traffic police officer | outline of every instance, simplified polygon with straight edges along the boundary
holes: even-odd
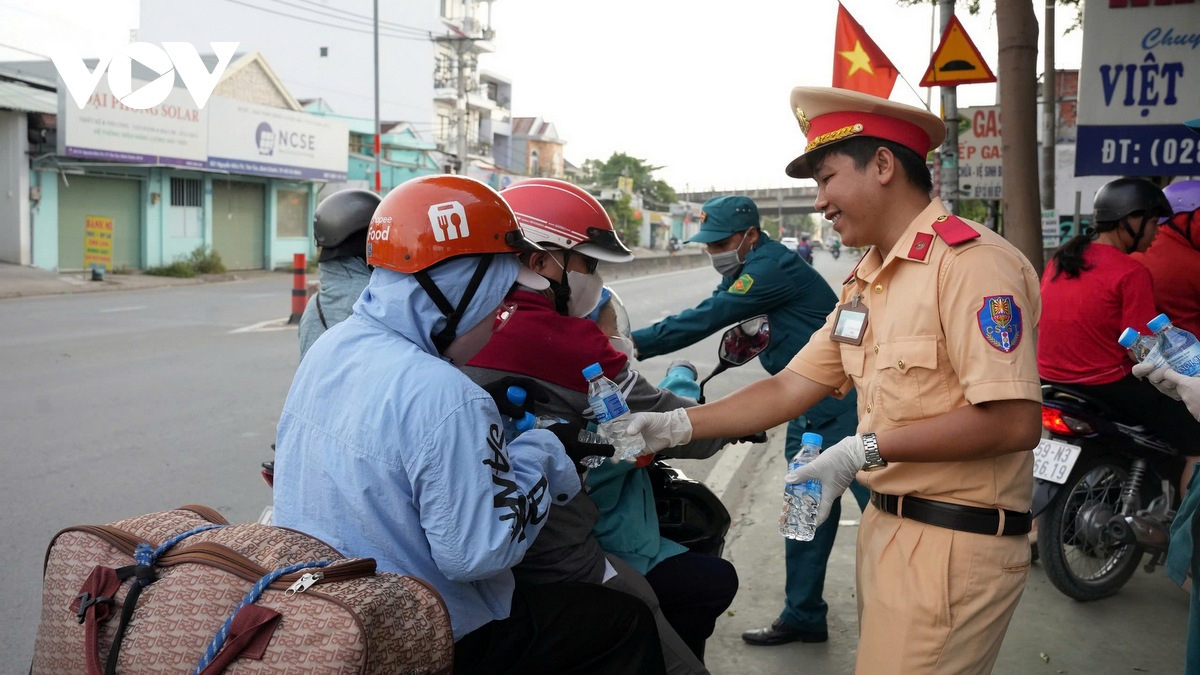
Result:
[[[644,359],[682,349],[728,326],[760,314],[767,314],[772,330],[772,342],[760,356],[761,365],[772,375],[781,371],[823,323],[836,304],[836,295],[822,277],[800,257],[759,230],[759,213],[754,202],[745,196],[724,196],[708,200],[702,208],[700,231],[687,241],[705,244],[714,266],[723,277],[714,294],[694,307],[631,334],[640,359]],[[823,642],[828,639],[826,619],[828,606],[822,597],[826,566],[836,536],[840,507],[835,502],[830,525],[819,528],[811,543],[785,539],[786,576],[785,589],[786,600],[783,612],[771,626],[745,632],[742,639],[752,645],[775,645],[796,641]],[[854,432],[857,426],[856,397],[853,392],[843,398],[827,397],[788,424],[785,461],[799,452],[803,432],[819,432],[829,445]],[[851,487],[863,508],[869,493],[856,483]]]
[[[858,673],[988,673],[991,669],[1028,576],[1032,454],[1040,435],[1040,393],[1033,339],[1041,308],[1037,273],[1017,249],[992,231],[949,214],[940,200],[929,198],[932,182],[923,158],[944,140],[944,122],[922,110],[852,91],[801,87],[792,91],[792,108],[808,140],[807,148],[786,169],[790,176],[817,180],[817,206],[849,246],[871,246],[844,284],[838,307],[784,371],[711,404],[673,413],[635,415],[629,430],[642,433],[651,449],[715,435],[735,437],[770,427],[803,412],[832,391],[858,390],[859,431],[827,449],[817,460],[787,475],[791,483],[816,478],[823,482],[822,519],[854,476],[873,491],[858,532],[857,567],[860,636],[857,659]]]

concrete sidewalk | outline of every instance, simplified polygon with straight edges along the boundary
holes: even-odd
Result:
[[[163,277],[136,272],[121,274],[107,273],[102,281],[92,281],[89,272],[58,273],[35,267],[0,262],[0,299],[20,297],[54,295],[192,285],[248,279],[275,274],[291,274],[290,270],[242,270],[220,274],[209,274],[188,278]],[[635,261],[623,264],[602,264],[600,270],[607,281],[706,265],[709,260],[698,250],[687,249],[679,255],[669,255],[666,251],[637,248]],[[310,273],[307,280],[310,286],[320,278],[318,274]]]
[[[179,286],[239,280],[289,272],[275,272],[264,270],[249,270],[218,274],[199,275],[191,278],[182,278],[155,276],[141,273],[117,274],[106,274],[103,281],[92,281],[90,273],[79,272],[67,273],[58,273],[34,267],[4,263],[0,263],[0,299],[21,297],[71,294],[105,291],[133,290],[172,286]]]
[[[733,518],[724,556],[736,565],[741,587],[727,614],[719,618],[713,636],[708,640],[705,660],[713,675],[796,673],[833,675],[854,672],[858,633],[855,575],[855,546],[861,512],[850,493],[843,496],[841,524],[828,566],[824,597],[829,606],[829,642],[817,644],[794,643],[775,647],[751,647],[740,640],[742,631],[769,625],[782,611],[784,575],[784,544],[777,530],[786,466],[782,455],[785,436],[782,428],[773,430],[769,442],[747,458],[733,479],[734,487],[724,498]],[[1140,569],[1115,597],[1083,604],[1064,596],[1051,585],[1042,567],[1035,562],[993,672],[997,675],[1072,675],[1122,673],[1183,673],[1189,597],[1167,578],[1161,568],[1149,575]]]

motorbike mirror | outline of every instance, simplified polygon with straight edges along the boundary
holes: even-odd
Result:
[[[767,315],[760,315],[746,320],[728,329],[724,334],[719,348],[718,355],[719,360],[728,367],[742,366],[752,360],[768,347],[770,340],[770,329]]]

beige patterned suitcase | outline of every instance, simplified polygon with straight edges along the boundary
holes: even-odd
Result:
[[[46,555],[42,610],[31,673],[37,675],[124,673],[276,674],[289,673],[447,673],[452,670],[453,640],[448,613],[438,593],[421,579],[376,572],[373,559],[347,559],[323,542],[297,531],[257,524],[230,525],[213,509],[189,505],[176,510],[139,516],[102,526],[81,526],[64,529],[55,536]]]

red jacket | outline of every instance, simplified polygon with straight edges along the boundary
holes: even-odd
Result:
[[[467,365],[516,373],[585,393],[588,385],[582,374],[582,369],[598,361],[607,377],[615,380],[628,360],[626,356],[612,347],[607,337],[595,322],[587,319],[559,315],[552,302],[539,292],[515,289],[507,298],[517,303],[517,310],[501,330],[493,334],[486,346]]]
[[[1149,270],[1153,279],[1155,303],[1160,311],[1166,314],[1176,326],[1200,336],[1200,210],[1177,214],[1171,220],[1160,225],[1158,234],[1150,248],[1145,252],[1131,255]]]
[[[1143,266],[1112,246],[1094,243],[1087,247],[1083,255],[1087,269],[1074,279],[1063,274],[1055,278],[1057,266],[1053,258],[1047,265],[1041,284],[1042,315],[1038,328],[1037,357],[1039,375],[1045,380],[1068,384],[1098,385],[1115,382],[1130,374],[1133,363],[1116,340],[1124,328],[1131,327],[1144,334],[1148,332],[1146,323],[1156,315],[1150,274]]]

